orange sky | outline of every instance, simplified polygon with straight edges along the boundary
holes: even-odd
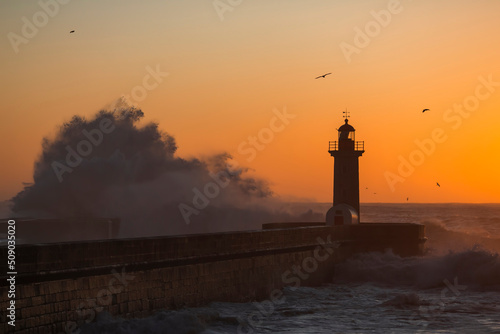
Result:
[[[66,4],[50,0],[29,3],[10,0],[0,2],[1,53],[0,146],[0,200],[8,199],[22,189],[22,182],[32,182],[33,163],[41,150],[41,140],[74,114],[90,116],[122,95],[130,95],[134,88],[142,85],[149,68],[170,73],[140,101],[130,99],[146,113],[146,120],[159,122],[161,128],[175,137],[182,157],[202,156],[227,151],[241,164],[252,168],[254,174],[269,180],[275,193],[285,198],[331,201],[333,158],[327,153],[328,141],[336,139],[336,129],[343,123],[342,111],[347,107],[351,114],[350,122],[356,129],[356,139],[365,141],[365,154],[360,159],[361,202],[413,202],[500,202],[500,159],[497,152],[500,146],[500,71],[499,1],[359,1],[295,0],[135,1],[121,0],[94,2],[72,1]],[[238,147],[270,125],[275,109],[296,115],[250,162]],[[388,175],[402,177],[399,173],[400,158],[418,157],[416,141],[431,140],[434,129],[441,129],[444,142],[434,143],[435,147],[411,173],[391,186],[387,180]],[[347,58],[341,47],[346,45],[357,50]],[[39,25],[34,32],[23,26],[36,20]],[[469,109],[459,114],[452,109],[464,104]],[[327,72],[334,73],[324,79],[313,79]],[[358,32],[369,31],[364,40]]]

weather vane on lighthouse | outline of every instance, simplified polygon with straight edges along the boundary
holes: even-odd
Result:
[[[347,107],[345,111],[343,111],[343,116],[346,120],[347,119],[350,117],[348,110],[347,112]]]

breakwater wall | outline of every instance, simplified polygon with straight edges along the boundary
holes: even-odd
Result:
[[[255,300],[272,299],[285,286],[313,286],[331,282],[334,275],[334,265],[360,251],[381,251],[390,248],[403,255],[415,255],[420,251],[425,240],[424,226],[416,224],[362,224],[349,226],[272,226],[265,230],[197,235],[47,244],[23,245],[16,246],[15,309],[15,328],[8,324],[9,318],[5,318],[0,328],[1,332],[38,333],[76,333],[83,323],[94,320],[97,313],[103,311],[124,317],[145,317],[159,310],[205,305],[213,301],[245,302]],[[6,297],[11,286],[3,272],[0,283],[2,315],[10,304]],[[1,247],[2,259],[7,259],[7,247]]]
[[[16,235],[21,238],[15,241],[19,244],[67,242],[77,240],[93,240],[112,239],[117,237],[120,225],[120,219],[116,218],[110,218],[88,219],[83,218],[65,219],[38,219],[22,218],[16,220]],[[0,220],[0,236],[5,236],[8,229],[8,219]]]

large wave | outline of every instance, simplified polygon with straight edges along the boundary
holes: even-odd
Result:
[[[249,176],[246,168],[238,166],[237,162],[226,152],[203,159],[184,159],[176,156],[177,145],[173,136],[161,130],[158,124],[152,122],[139,126],[144,114],[141,110],[119,102],[113,110],[100,110],[91,120],[76,116],[61,126],[53,138],[44,138],[41,153],[34,165],[34,183],[27,186],[12,199],[12,211],[18,216],[61,218],[78,217],[119,217],[121,221],[120,237],[129,237],[258,229],[263,222],[293,219],[273,194],[266,181]],[[322,215],[309,215],[311,220],[317,220]]]

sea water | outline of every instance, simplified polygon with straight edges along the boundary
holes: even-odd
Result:
[[[390,252],[361,254],[337,265],[331,283],[318,287],[286,287],[278,303],[263,302],[229,303],[215,301],[206,307],[172,311],[161,311],[148,318],[127,320],[112,317],[104,313],[100,314],[97,321],[84,327],[82,333],[284,333],[500,333],[500,248],[500,204],[366,204],[361,207],[362,222],[415,222],[425,224],[428,239],[426,255],[419,257],[402,258]]]

